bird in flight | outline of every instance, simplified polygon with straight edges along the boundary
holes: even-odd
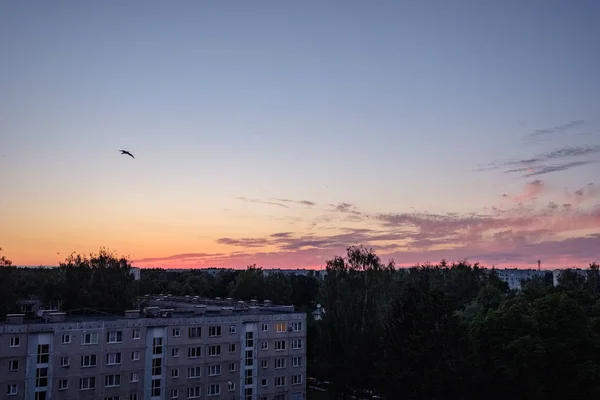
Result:
[[[120,151],[122,155],[128,155],[135,159],[135,158],[129,151],[123,150],[118,150]]]

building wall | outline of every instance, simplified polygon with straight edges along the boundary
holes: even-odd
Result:
[[[286,400],[298,395],[305,395],[306,367],[306,315],[302,313],[286,313],[278,314],[258,313],[253,314],[158,318],[143,318],[108,320],[83,320],[79,322],[62,322],[18,325],[0,324],[0,400],[35,399],[35,391],[47,391],[46,400],[103,399],[112,396],[120,396],[120,400],[170,399],[172,390],[177,390],[179,399],[187,399],[187,389],[200,387],[200,399],[244,399],[244,388],[252,389],[252,400],[272,400],[275,394],[286,394]],[[40,368],[48,368],[47,386],[36,388],[36,371]],[[49,352],[47,363],[38,363],[38,347],[47,343]],[[96,381],[94,389],[80,390],[80,379],[93,377]],[[105,381],[109,375],[119,375],[119,386],[106,388]],[[160,380],[160,395],[152,396],[152,379]],[[152,360],[162,359],[159,375],[153,375]],[[217,385],[220,389],[220,395],[207,396],[209,385]],[[162,338],[162,349],[155,355],[153,344],[154,338]],[[275,358],[286,358],[286,368],[275,369]],[[198,358],[188,358],[189,348],[202,348]],[[18,385],[17,395],[7,395],[7,387],[10,383]],[[276,340],[286,340],[286,350],[275,351]],[[285,376],[285,387],[274,388],[275,378]],[[201,328],[201,337],[190,337],[190,328]],[[188,378],[189,368],[199,368],[200,376]],[[213,365],[220,365],[220,375],[208,376]],[[15,360],[19,363],[17,371],[8,371],[9,362]],[[302,375],[302,384],[291,385],[293,375]],[[108,343],[108,337],[119,332],[119,343]],[[90,360],[95,355],[96,365],[84,366],[81,359]],[[292,339],[301,339],[301,349],[292,349]],[[246,346],[246,335],[251,331],[253,335],[252,347]],[[97,337],[97,342],[85,343],[86,333]],[[276,323],[286,323],[285,332],[276,332]],[[302,357],[302,363],[292,368],[292,357]],[[219,335],[209,336],[210,327],[220,327]],[[220,354],[208,355],[212,346],[220,346]],[[252,351],[252,363],[246,367],[246,351]],[[11,338],[19,338],[19,347],[10,347]],[[291,332],[287,329],[293,322],[300,323],[295,325],[300,330]],[[250,370],[250,383],[246,385],[245,369]],[[119,353],[118,364],[108,366],[107,361],[116,361]],[[261,360],[267,360],[268,368],[262,368]],[[268,343],[268,349],[261,350],[262,342]],[[133,360],[134,353],[139,353],[139,359]],[[130,381],[133,373],[138,382]],[[177,370],[179,376],[173,377],[173,370]],[[268,386],[260,386],[264,378]],[[67,388],[61,381],[69,382]]]

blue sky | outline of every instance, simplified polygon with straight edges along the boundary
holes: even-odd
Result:
[[[31,2],[0,3],[0,93],[0,183],[9,195],[0,199],[0,216],[12,230],[0,232],[0,245],[16,260],[47,263],[54,247],[84,251],[104,244],[148,258],[198,252],[229,254],[230,249],[217,249],[218,238],[260,236],[291,229],[297,236],[306,236],[313,219],[322,215],[305,207],[298,210],[241,200],[237,197],[268,202],[269,198],[308,200],[319,205],[350,203],[370,214],[409,213],[473,213],[499,206],[499,196],[528,190],[528,182],[541,178],[549,201],[563,202],[564,191],[575,191],[595,182],[599,165],[594,163],[529,177],[508,172],[507,161],[517,162],[565,148],[592,149],[582,157],[550,156],[540,168],[561,166],[574,161],[596,161],[600,153],[600,89],[600,3],[593,1],[451,1],[333,1],[329,2],[235,1]],[[242,249],[259,264],[280,250],[273,242],[262,250]],[[408,248],[403,238],[391,255],[408,251],[426,255],[436,248]],[[172,244],[158,244],[162,238],[141,234],[146,229],[162,230]],[[337,221],[317,233],[327,238],[326,229],[347,229],[346,222]],[[122,222],[137,226],[126,234],[112,228]],[[136,161],[117,156],[121,147],[136,154]],[[470,243],[460,242],[460,256],[471,256]],[[312,249],[325,258],[340,249]],[[534,244],[565,238],[535,237]],[[594,212],[595,199],[583,206],[585,212]],[[600,226],[586,227],[585,235],[599,231]],[[528,204],[534,213],[546,204]],[[253,220],[246,225],[239,223],[240,215]],[[497,169],[476,171],[492,162]]]

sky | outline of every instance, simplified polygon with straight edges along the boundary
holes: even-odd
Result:
[[[105,247],[130,257],[136,267],[212,267],[319,268],[353,244],[372,248],[385,261],[392,259],[399,265],[467,259],[487,266],[529,268],[541,260],[543,268],[582,267],[600,259],[600,14],[600,2],[594,0],[412,1],[318,1],[242,0],[89,2],[61,1],[0,2],[0,244],[3,254],[17,265],[56,265],[72,252],[87,254]],[[119,153],[120,148],[133,152],[135,159]]]

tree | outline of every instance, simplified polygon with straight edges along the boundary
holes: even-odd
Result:
[[[323,288],[323,303],[326,313],[321,325],[323,337],[322,361],[328,380],[335,383],[331,386],[332,396],[351,394],[356,390],[374,388],[378,379],[376,364],[382,357],[382,352],[380,338],[383,331],[383,318],[386,312],[387,298],[390,292],[391,275],[394,271],[393,261],[385,266],[374,252],[363,247],[353,246],[348,248],[346,258],[337,257],[327,262],[327,274]]]
[[[0,258],[0,267],[8,267],[12,266],[12,262],[3,255]],[[0,246],[0,252],[3,250]]]
[[[133,301],[136,295],[135,290],[134,279],[131,273],[131,262],[123,256],[119,257],[105,248],[101,248],[98,254],[90,254],[89,258],[84,256],[72,254],[59,267],[59,278],[57,283],[56,294],[63,302],[63,309],[74,312],[80,312],[84,309],[94,309],[112,313],[121,313],[125,310],[133,307]]]

